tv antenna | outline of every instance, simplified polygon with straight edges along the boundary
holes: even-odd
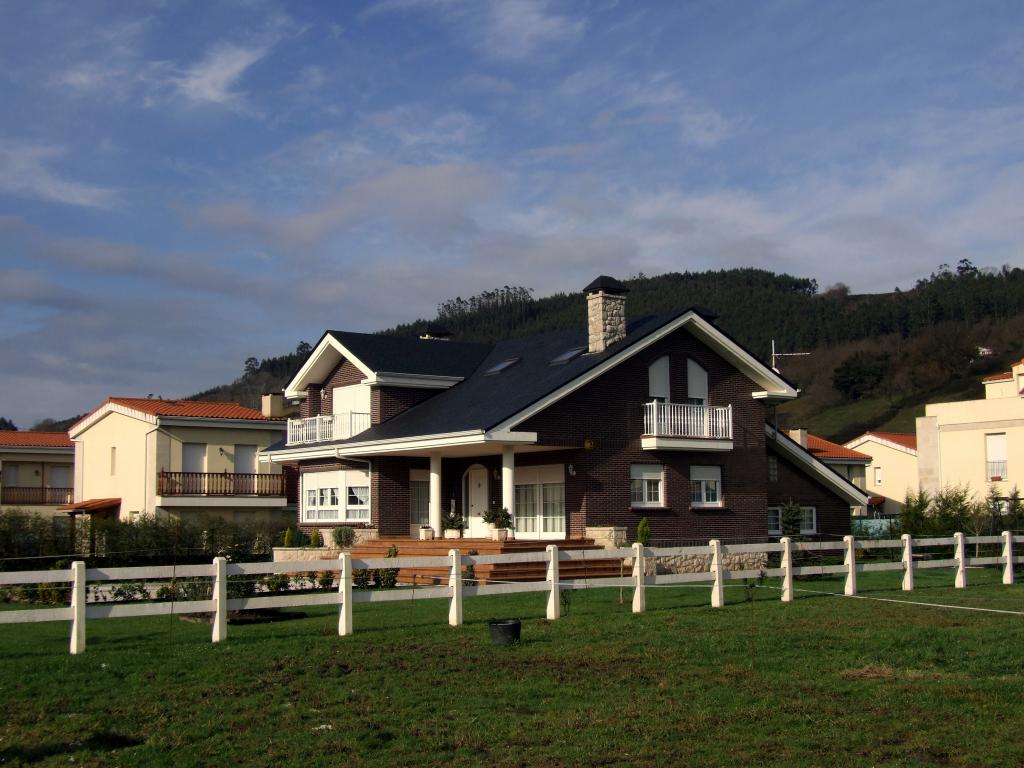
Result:
[[[791,353],[777,352],[776,349],[775,340],[773,338],[771,344],[771,367],[775,372],[780,373],[776,365],[776,359],[781,357],[802,356],[809,356],[813,353],[807,352],[789,352]]]

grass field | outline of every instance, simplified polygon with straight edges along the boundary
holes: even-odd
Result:
[[[337,638],[335,610],[310,609],[306,618],[280,623],[231,627],[226,643],[211,645],[210,628],[169,617],[91,621],[86,654],[70,657],[67,623],[0,626],[0,693],[4,714],[0,732],[0,764],[52,766],[294,766],[495,765],[1024,766],[1024,617],[849,599],[799,592],[795,603],[783,605],[774,589],[727,588],[727,607],[707,608],[708,588],[648,588],[646,614],[631,615],[629,589],[620,605],[618,589],[573,592],[564,618],[546,622],[543,594],[466,599],[464,627],[448,628],[446,600],[355,606],[355,636]],[[998,570],[971,570],[968,590],[953,590],[951,572],[921,572],[913,594],[900,593],[898,574],[862,575],[861,595],[1023,611],[1024,585],[1001,586]],[[512,615],[524,618],[521,646],[496,648],[488,640],[486,618]],[[800,589],[841,592],[841,579],[797,581]]]

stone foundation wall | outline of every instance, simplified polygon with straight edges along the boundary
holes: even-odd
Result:
[[[627,530],[625,526],[589,526],[585,528],[585,538],[593,539],[596,544],[607,549],[612,549],[630,546],[627,540]]]
[[[328,543],[328,546],[318,547],[273,547],[273,562],[279,562],[323,560],[335,559],[339,557],[342,550],[332,545],[332,527],[331,528],[317,529],[324,541]],[[353,546],[357,546],[370,540],[378,538],[378,530],[374,528],[356,528]]]

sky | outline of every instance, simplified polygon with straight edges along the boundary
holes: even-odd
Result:
[[[246,358],[280,355],[332,328],[371,331],[434,314],[439,301],[504,285],[525,285],[540,295],[580,289],[594,277],[755,266],[872,292],[910,286],[942,264],[969,258],[978,266],[1024,265],[1024,4],[1018,2],[642,2],[635,0],[380,0],[364,2],[24,2],[0,0],[0,414],[21,426],[89,411],[109,395],[180,397],[237,378]]]

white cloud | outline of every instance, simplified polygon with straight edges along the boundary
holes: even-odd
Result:
[[[250,111],[245,99],[246,93],[234,89],[247,70],[267,55],[269,46],[246,46],[223,42],[212,47],[201,61],[189,68],[180,76],[173,78],[177,92],[189,101],[198,105],[217,105],[241,112]]]
[[[0,194],[85,207],[108,208],[116,204],[118,195],[112,189],[80,183],[63,177],[49,167],[59,158],[66,154],[65,148],[47,144],[0,139]]]

